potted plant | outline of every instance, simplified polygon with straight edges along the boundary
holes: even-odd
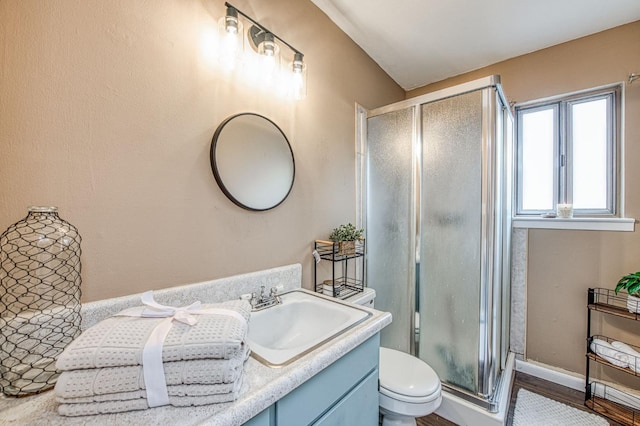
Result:
[[[628,294],[627,301],[627,307],[629,311],[635,313],[640,312],[640,271],[633,273],[624,276],[619,280],[615,289],[616,295],[621,290],[626,290]]]
[[[363,238],[364,229],[357,229],[353,224],[349,223],[346,225],[341,225],[337,228],[334,229],[329,238],[334,244],[338,243],[338,253],[341,255],[354,255],[356,251],[356,246],[355,241]]]

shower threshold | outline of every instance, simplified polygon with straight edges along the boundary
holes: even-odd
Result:
[[[443,386],[442,399],[442,403],[435,413],[444,418],[459,425],[488,426],[502,426],[506,425],[508,411],[511,392],[515,371],[515,354],[509,353],[506,365],[500,377],[496,392],[492,401],[482,401],[466,395],[461,396],[460,392],[453,392],[449,389]],[[492,408],[497,411],[494,412],[488,411]]]

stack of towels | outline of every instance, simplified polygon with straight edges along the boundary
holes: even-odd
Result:
[[[193,406],[234,401],[239,396],[245,363],[249,355],[249,348],[246,340],[251,307],[247,301],[240,300],[199,306],[200,314],[191,315],[192,323],[177,321],[173,318],[129,316],[128,310],[102,321],[84,332],[64,350],[57,360],[56,367],[62,372],[55,386],[55,394],[59,407],[59,414],[66,416],[92,415],[145,409],[155,405]],[[144,377],[157,379],[162,376],[162,371],[149,371],[149,365],[143,368],[143,359],[148,360],[142,351],[162,321],[170,326],[162,344],[157,353],[157,368],[164,371],[164,380],[159,388],[166,388],[165,402],[153,405],[147,398],[147,385]]]
[[[636,373],[640,373],[640,353],[638,352],[630,346],[622,342],[616,341],[609,342],[602,339],[594,338],[590,345],[591,350],[597,355],[614,365],[624,368],[628,368]]]

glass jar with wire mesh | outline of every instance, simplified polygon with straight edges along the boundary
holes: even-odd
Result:
[[[75,227],[58,216],[57,207],[31,207],[26,218],[10,226],[0,237],[0,386],[4,394],[10,396],[23,396],[38,393],[53,387],[59,374],[55,367],[56,358],[63,350],[80,332],[81,237]]]

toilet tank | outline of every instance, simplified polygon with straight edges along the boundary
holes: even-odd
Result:
[[[374,302],[376,295],[375,289],[370,288],[364,288],[363,292],[357,294],[345,299],[345,301],[371,308],[374,308]]]

